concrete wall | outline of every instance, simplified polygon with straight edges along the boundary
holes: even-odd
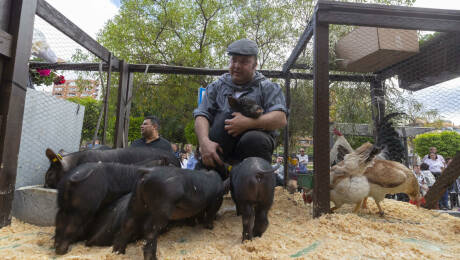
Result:
[[[51,148],[56,152],[62,149],[68,152],[74,152],[79,150],[85,107],[78,104],[47,95],[42,92],[32,89],[27,89],[21,140],[18,161],[18,165],[16,181],[16,188],[32,185],[44,184],[44,177],[49,165],[49,161],[45,154],[46,148]]]

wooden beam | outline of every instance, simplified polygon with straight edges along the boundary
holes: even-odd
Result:
[[[314,105],[314,113],[315,117],[313,130],[314,148],[314,181],[313,204],[313,217],[317,218],[322,215],[330,212],[330,177],[329,133],[329,57],[329,25],[326,23],[321,23],[316,19],[314,22],[314,76],[314,93],[313,97]]]
[[[286,107],[288,112],[286,116],[287,116],[287,123],[284,129],[284,186],[286,189],[289,179],[289,159],[288,161],[289,153],[289,131],[290,109],[291,100],[290,91],[290,86],[291,80],[288,76],[285,79],[285,89]]]
[[[289,71],[295,63],[302,52],[312,37],[313,35],[313,30],[314,26],[315,16],[312,17],[312,18],[305,29],[300,38],[289,57],[285,64],[283,66],[282,72],[285,73],[289,72]]]
[[[31,53],[33,29],[37,0],[11,0],[10,19],[8,29],[8,33],[12,35],[11,50],[11,58],[5,61],[1,77],[2,81],[0,85],[0,228],[10,224],[11,218],[10,214],[15,188],[17,165],[21,136],[23,116],[28,78],[28,68],[27,64]]]
[[[87,34],[53,7],[44,0],[38,0],[36,14],[43,19],[60,31],[92,53],[98,57],[105,62],[108,63],[111,58],[116,60],[116,57],[111,57],[108,50]],[[116,62],[112,64],[117,67],[119,62]]]
[[[0,29],[0,54],[5,56],[7,57],[11,57],[11,50],[12,36],[8,33]]]
[[[121,60],[119,66],[120,70],[120,75],[118,91],[118,97],[116,113],[116,119],[114,135],[114,148],[123,148],[124,144],[123,140],[124,132],[123,133],[125,121],[126,99],[128,84],[129,75],[128,68],[128,64],[123,60]]]
[[[399,6],[394,6],[371,4],[366,4],[350,3],[330,1],[319,1],[317,5],[317,12],[318,20],[325,23],[376,27],[385,28],[420,30],[435,31],[460,31],[460,11],[454,10],[435,9],[427,8],[419,8]]]

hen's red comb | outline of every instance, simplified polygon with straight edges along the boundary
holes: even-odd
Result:
[[[334,134],[338,136],[342,136],[342,133],[338,130],[335,128],[334,127],[333,132]]]

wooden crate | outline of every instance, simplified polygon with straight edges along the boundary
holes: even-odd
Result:
[[[352,72],[376,72],[404,60],[417,53],[419,50],[417,31],[411,30],[392,29],[371,27],[358,27],[338,41],[335,47],[337,63],[339,69]]]

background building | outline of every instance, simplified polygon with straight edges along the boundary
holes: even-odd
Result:
[[[99,82],[95,80],[68,80],[63,84],[58,85],[54,84],[53,86],[52,95],[61,98],[65,99],[73,97],[90,97],[94,99],[99,99],[100,87]]]

